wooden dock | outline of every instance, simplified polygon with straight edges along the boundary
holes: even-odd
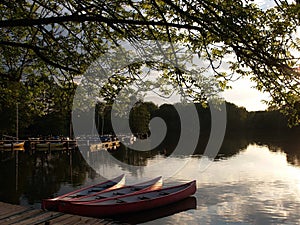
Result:
[[[13,150],[37,152],[45,152],[71,150],[76,150],[79,144],[82,146],[89,146],[91,152],[95,151],[104,150],[115,150],[120,147],[120,141],[118,140],[114,140],[103,142],[102,142],[98,140],[91,141],[93,140],[78,140],[80,141],[74,140],[19,140],[20,143],[24,143],[22,145],[17,147],[14,145],[14,141],[10,140],[0,140],[0,151],[13,151]]]
[[[110,220],[93,218],[85,217],[57,212],[47,211],[40,209],[35,209],[31,207],[16,205],[0,202],[0,224],[3,225],[15,224],[18,225],[55,225],[53,224],[60,225],[79,225],[83,224],[88,225],[88,224],[103,225],[108,225],[121,224],[123,223],[118,223]]]

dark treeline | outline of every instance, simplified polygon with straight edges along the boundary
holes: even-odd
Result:
[[[275,137],[285,134],[291,133],[295,133],[295,131],[299,131],[299,127],[290,128],[288,125],[288,119],[278,111],[266,111],[248,112],[245,108],[237,106],[231,103],[226,102],[226,113],[227,117],[225,138],[223,142],[223,145],[220,150],[220,153],[224,152],[228,155],[232,150],[232,154],[236,153],[235,149],[241,149],[236,147],[237,144],[244,147],[246,146],[247,140],[252,140],[254,136],[262,136],[267,135]],[[180,135],[185,135],[181,133],[181,128],[180,119],[174,105],[164,104],[159,107],[151,116],[152,117],[158,116],[164,119],[168,128],[168,132],[164,141],[160,146],[160,148],[168,149],[170,154],[177,145]],[[211,113],[210,109],[199,104],[195,104],[198,114],[200,125],[200,132],[196,153],[202,154],[206,147],[209,139],[209,135],[211,132]],[[190,107],[194,107],[190,104],[185,105],[180,105],[183,109],[188,111]],[[237,143],[236,139],[240,140],[244,140],[243,143]],[[188,131],[185,138],[185,140],[188,140]],[[190,132],[193,132],[192,128]],[[227,145],[227,148],[223,147]]]
[[[130,113],[129,120],[130,128],[134,134],[145,134],[150,135],[149,130],[149,123],[152,118],[159,117],[163,119],[167,125],[168,131],[172,136],[180,133],[181,125],[180,116],[175,108],[178,108],[184,112],[189,112],[192,108],[196,107],[200,124],[201,133],[208,134],[210,133],[211,125],[211,112],[209,107],[205,107],[200,104],[183,104],[177,103],[176,106],[171,104],[165,104],[158,106],[151,102],[138,102],[132,109]],[[226,102],[226,133],[245,133],[263,131],[282,132],[293,131],[299,129],[298,127],[290,128],[288,125],[288,119],[278,111],[274,110],[270,111],[262,111],[248,112],[245,108],[236,106],[235,104]],[[97,113],[98,108],[96,106],[95,120],[100,134],[103,128],[103,133],[113,133],[113,129],[111,125],[111,107],[107,106],[103,113]],[[122,126],[122,118],[114,118],[119,120],[119,126]]]
[[[63,83],[57,83],[53,78],[45,76],[28,76],[26,81],[22,82],[11,82],[7,81],[3,83],[2,79],[0,82],[1,89],[0,90],[1,95],[0,102],[0,135],[7,135],[16,136],[17,130],[20,138],[25,138],[29,136],[46,135],[65,135],[69,136],[70,126],[70,116],[75,88],[73,84],[69,82]],[[18,130],[17,127],[17,120],[18,122]]]
[[[248,112],[245,108],[237,106],[231,103],[226,102],[226,113],[227,117],[226,132],[249,132],[261,130],[264,131],[276,131],[280,132],[291,131],[298,129],[298,127],[290,128],[288,125],[288,119],[282,114],[278,111],[274,110],[270,111],[262,111]],[[150,112],[151,118],[156,117],[160,117],[164,119],[168,127],[168,132],[173,132],[180,129],[180,118],[174,106],[170,104],[164,104],[156,108],[158,109]],[[202,104],[195,104],[198,113],[198,117],[200,121],[201,132],[205,133],[209,133],[211,128],[211,112],[209,107],[203,107]],[[177,104],[177,107],[179,107],[184,111],[189,111],[189,107],[190,108],[194,106],[190,104]]]
[[[288,119],[278,111],[266,111],[248,112],[245,108],[237,106],[231,103],[226,103],[226,111],[227,119],[226,134],[235,133],[242,134],[254,133],[259,131],[270,132],[286,132],[298,130],[298,127],[288,128]],[[158,106],[151,102],[138,102],[131,110],[129,118],[129,122],[132,132],[138,136],[145,137],[149,134],[149,123],[152,118],[159,117],[165,121],[168,129],[168,133],[174,141],[180,134],[181,124],[179,115],[174,105],[170,104],[165,104]],[[52,110],[44,115],[30,116],[30,121],[23,117],[24,112],[19,113],[19,129],[20,137],[56,135],[70,136],[72,134],[71,121],[71,115],[70,110]],[[95,125],[99,134],[114,134],[111,122],[111,106],[105,106],[98,103],[94,110],[95,119],[91,118],[91,125]],[[5,121],[0,123],[0,133],[14,136],[16,127],[15,114],[11,108],[8,115],[6,111],[1,111],[0,118]],[[200,122],[201,134],[209,134],[211,126],[211,113],[209,107],[204,107],[200,104],[195,104]],[[176,107],[188,112],[190,107],[195,107],[191,104],[181,104],[177,103]],[[121,116],[115,118],[120,126],[125,123]]]
[[[231,103],[226,103],[227,117],[227,130],[230,131],[240,130],[250,131],[255,130],[276,131],[280,132],[281,131],[292,130],[288,125],[288,118],[276,110],[248,112],[245,108],[241,107],[237,107],[237,106]],[[296,127],[292,129],[297,129]]]

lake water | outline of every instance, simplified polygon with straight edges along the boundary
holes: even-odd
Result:
[[[300,141],[295,137],[269,137],[263,138],[259,136],[255,138],[230,138],[226,139],[218,157],[213,160],[196,153],[192,156],[180,155],[173,155],[166,149],[147,152],[137,152],[123,148],[111,153],[103,151],[99,152],[81,152],[39,153],[13,153],[1,152],[0,172],[0,201],[24,205],[32,205],[39,209],[41,199],[59,195],[86,185],[99,182],[105,178],[112,178],[122,173],[126,174],[127,183],[131,184],[158,176],[163,174],[165,187],[196,179],[197,183],[197,191],[194,196],[178,203],[158,209],[117,218],[119,220],[134,223],[161,224],[300,224]]]

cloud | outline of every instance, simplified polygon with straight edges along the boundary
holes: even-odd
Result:
[[[274,0],[254,0],[254,3],[258,5],[261,9],[265,10],[273,7],[277,5],[276,4]],[[290,4],[296,2],[292,0],[287,0],[288,3]]]
[[[252,80],[251,82],[249,78],[241,78],[238,80],[230,83],[233,89],[225,90],[222,95],[225,99],[227,101],[236,104],[237,106],[244,107],[249,111],[254,111],[265,110],[267,109],[267,105],[262,102],[262,100],[270,100],[270,98],[269,94],[261,92],[254,88],[255,84]]]

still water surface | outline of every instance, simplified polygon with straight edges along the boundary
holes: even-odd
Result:
[[[111,157],[106,156],[107,152],[90,153],[83,158],[81,152],[70,152],[46,154],[42,153],[1,153],[0,174],[0,201],[8,202],[25,205],[33,205],[38,208],[42,198],[55,196],[89,184],[96,183],[106,178],[111,178],[122,173],[126,174],[127,183],[131,184],[157,176],[162,174],[165,178],[164,185],[167,186],[190,180],[196,179],[198,190],[194,196],[176,204],[147,212],[130,215],[117,219],[133,223],[164,224],[300,224],[300,141],[293,139],[285,138],[281,140],[235,140],[224,141],[224,145],[218,157],[214,160],[203,157],[199,153],[192,156],[169,155],[165,150],[146,152],[136,152],[124,149],[111,153]]]

